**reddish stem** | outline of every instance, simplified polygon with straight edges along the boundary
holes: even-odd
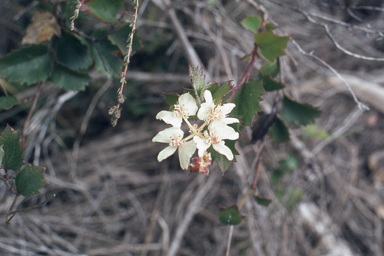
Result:
[[[257,47],[256,44],[254,48],[252,51],[252,57],[250,62],[244,75],[237,85],[230,90],[231,94],[227,101],[227,103],[233,102],[232,101],[233,99],[238,90],[242,87],[241,86],[248,82],[250,77],[250,74],[254,65],[257,55]]]
[[[261,148],[261,150],[257,164],[255,175],[252,185],[252,189],[255,191],[256,191],[256,187],[258,179],[259,173],[260,173],[261,165],[262,156],[263,152],[263,148]]]

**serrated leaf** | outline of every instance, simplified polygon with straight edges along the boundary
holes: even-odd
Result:
[[[189,65],[189,75],[191,78],[192,82],[192,86],[197,93],[199,97],[201,97],[203,88],[204,90],[205,81],[205,77],[203,73],[203,69],[198,67],[194,67],[191,65]]]
[[[272,201],[272,199],[260,196],[260,195],[255,192],[254,193],[254,197],[256,201],[259,205],[266,206],[268,206]]]
[[[278,56],[286,55],[284,51],[286,47],[289,37],[281,37],[276,35],[271,31],[266,31],[268,32],[259,33],[255,35],[254,39],[264,57],[271,61],[275,60]]]
[[[19,104],[19,101],[13,96],[4,96],[0,97],[0,108],[3,109],[7,110],[11,108],[15,105]]]
[[[93,61],[90,55],[89,51],[88,46],[83,44],[77,37],[71,34],[67,33],[63,33],[61,37],[58,41],[56,48],[56,60],[61,64],[75,71],[84,70],[88,69],[92,65]]]
[[[316,108],[304,103],[299,103],[295,101],[286,95],[284,95],[282,107],[282,117],[289,123],[295,124],[298,125],[306,125],[310,124],[314,122],[316,118],[320,117],[320,116],[322,112]]]
[[[21,194],[26,197],[31,195],[32,193],[36,194],[40,194],[40,190],[46,183],[44,177],[45,168],[40,167],[32,165],[28,163],[27,163],[23,169],[19,172],[18,172],[15,180],[15,184],[17,189],[20,193]]]
[[[262,99],[261,96],[265,93],[261,81],[250,81],[242,86],[233,98],[232,103],[236,103],[236,107],[232,110],[231,115],[243,116],[242,120],[244,126],[250,126],[252,122],[253,117],[262,110],[259,104]]]
[[[112,34],[108,35],[108,39],[115,45],[119,48],[120,52],[124,55],[126,55],[127,51],[127,43],[128,35],[131,33],[132,29],[129,25],[130,24],[125,24],[125,25],[116,30],[116,31],[112,32]],[[138,33],[136,29],[133,37],[132,52],[133,53],[142,48],[141,38],[138,35]]]
[[[254,15],[252,16],[247,16],[241,23],[245,28],[249,30],[255,34],[258,33],[258,30],[262,22],[262,20],[258,15]]]
[[[287,127],[284,123],[280,118],[276,118],[275,122],[274,123],[271,127],[269,131],[269,135],[270,135],[273,141],[278,142],[285,142],[289,140],[290,136],[289,131]]]
[[[213,95],[214,104],[216,105],[220,104],[224,96],[232,89],[231,83],[232,82],[228,81],[217,89],[212,95]]]
[[[38,82],[46,80],[50,75],[52,73],[52,69],[48,52],[48,47],[44,45],[31,45],[31,46],[12,52],[0,59],[0,76],[10,82],[25,83],[29,85]]]
[[[88,85],[90,78],[87,74],[79,73],[59,64],[58,63],[52,75],[51,80],[56,86],[63,89],[67,91],[74,90],[84,90],[85,86]]]
[[[320,139],[324,140],[328,138],[329,135],[328,134],[325,130],[321,129],[315,124],[309,124],[311,125],[304,126],[303,129],[303,135],[306,137],[311,137]]]
[[[120,50],[116,46],[112,45],[112,43],[108,40],[102,40],[104,41],[94,42],[90,43],[91,55],[95,62],[95,67],[98,72],[105,75],[109,78],[113,77],[117,77],[121,72],[123,63],[122,63],[121,59],[113,55],[112,56],[112,52]]]
[[[244,218],[245,217],[241,215],[237,205],[234,205],[227,208],[221,209],[220,208],[220,212],[219,216],[220,222],[226,225],[237,225],[241,223]]]
[[[259,70],[262,75],[267,75],[269,74],[274,78],[279,74],[280,70],[280,66],[279,59],[277,58],[273,61],[266,60],[264,63],[264,64],[260,70]]]
[[[115,17],[118,12],[122,6],[124,0],[91,0],[87,1],[86,6],[88,7],[88,11],[91,15],[96,17],[107,23],[113,23],[113,24],[117,23],[117,21]]]
[[[3,158],[2,165],[5,170],[13,170],[17,172],[21,167],[24,164],[22,155],[25,149],[20,146],[19,141],[18,131],[13,130],[8,124],[5,129],[1,134],[0,141],[0,145],[3,145],[3,149],[5,153],[4,157]]]
[[[266,92],[274,91],[284,89],[285,87],[285,85],[280,82],[278,82],[272,79],[273,78],[269,75],[261,75],[261,78],[263,82],[263,86]]]

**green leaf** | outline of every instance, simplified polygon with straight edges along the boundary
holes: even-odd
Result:
[[[261,18],[257,15],[253,15],[255,16],[247,16],[241,23],[245,28],[249,30],[255,34],[259,33],[258,32],[258,30],[262,22]]]
[[[232,82],[228,81],[217,89],[213,94],[214,104],[216,105],[220,104],[225,95],[229,92],[228,91],[232,89],[231,83]]]
[[[268,30],[274,30],[276,28],[275,25],[274,25],[271,23],[267,23],[265,27],[267,31]]]
[[[90,55],[89,51],[88,46],[83,44],[77,37],[71,34],[64,32],[57,42],[56,51],[56,56],[57,60],[60,64],[64,65],[69,68],[76,71],[88,69],[92,64],[93,61]]]
[[[86,4],[87,8],[88,6],[88,11],[91,15],[96,17],[100,19],[105,22],[114,24],[118,22],[115,18],[116,15],[122,6],[124,0],[89,0]]]
[[[194,67],[191,65],[189,65],[189,75],[191,78],[192,82],[192,86],[197,93],[199,98],[200,97],[203,95],[201,94],[204,88],[205,82],[205,76],[203,73],[203,69],[198,67]]]
[[[245,217],[241,215],[237,205],[234,205],[227,208],[221,209],[220,208],[220,212],[219,216],[220,222],[226,225],[237,225],[241,223],[244,218]]]
[[[120,58],[115,56],[111,53],[120,50],[115,46],[108,40],[102,40],[104,41],[94,42],[90,43],[91,55],[95,62],[95,67],[98,72],[105,75],[109,78],[114,77],[118,77],[122,69],[123,64]]]
[[[178,101],[179,97],[179,95],[175,93],[164,93],[166,97],[166,101],[165,102],[170,106],[170,110],[171,112],[174,108],[174,105],[176,105]]]
[[[44,45],[33,45],[13,52],[0,59],[0,76],[10,82],[26,83],[29,85],[38,82],[46,80],[50,75],[52,71],[50,60],[48,53],[48,47]]]
[[[282,117],[289,123],[295,124],[298,125],[306,125],[310,124],[314,122],[316,118],[320,117],[320,116],[322,112],[318,109],[307,104],[299,103],[295,101],[286,95],[284,95],[282,107]]]
[[[0,141],[0,145],[3,145],[3,149],[5,153],[5,154],[2,161],[2,165],[5,170],[13,170],[17,172],[21,167],[24,164],[22,155],[25,149],[20,146],[19,141],[18,131],[13,130],[8,124],[5,129],[1,134]]]
[[[274,79],[280,72],[280,66],[279,59],[277,58],[273,61],[266,60],[264,63],[264,64],[260,70],[259,70],[262,75],[266,75],[270,74]]]
[[[304,137],[308,137],[317,138],[323,140],[327,139],[329,135],[328,134],[325,130],[321,129],[315,124],[309,124],[311,125],[304,126],[303,129],[303,133]]]
[[[266,31],[268,32],[259,33],[255,35],[254,39],[264,57],[271,61],[273,61],[279,56],[285,55],[284,51],[286,47],[289,37],[281,37],[276,35],[271,31]]]
[[[250,81],[243,85],[235,95],[232,101],[237,106],[232,110],[231,115],[243,116],[244,126],[250,126],[252,122],[253,117],[258,114],[256,113],[262,111],[262,110],[259,104],[262,99],[261,97],[264,93],[264,88],[263,90],[262,82],[258,81]]]
[[[130,42],[127,42],[129,34],[131,33],[132,29],[129,24],[126,24],[121,27],[108,36],[108,38],[112,43],[113,44],[117,46],[122,54],[125,55],[127,54],[127,44]],[[133,39],[132,48],[132,53],[142,48],[142,45],[141,40],[137,33],[137,30],[135,30]]]
[[[273,78],[269,75],[261,75],[261,78],[263,82],[263,86],[266,92],[274,91],[284,89],[285,87],[285,85],[280,82],[278,82],[272,79]]]
[[[286,126],[283,121],[279,118],[276,118],[275,122],[274,123],[271,127],[269,131],[269,135],[270,135],[273,141],[278,142],[284,142],[288,141],[290,137],[288,128]]]
[[[86,74],[79,73],[75,71],[69,69],[64,66],[57,64],[57,65],[52,75],[51,80],[56,86],[63,89],[67,91],[74,90],[83,90],[88,83],[89,83],[90,77]]]
[[[1,97],[0,98],[0,108],[7,110],[11,108],[15,105],[19,104],[19,101],[13,96],[3,96]]]
[[[254,197],[256,201],[259,205],[266,206],[268,206],[272,201],[272,199],[260,196],[260,195],[255,192],[254,193]]]
[[[16,177],[15,184],[17,189],[22,195],[26,197],[31,195],[32,193],[37,194],[41,193],[40,192],[40,188],[47,184],[46,183],[44,179],[44,176],[45,168],[40,167],[32,165],[28,163],[27,163],[25,167],[19,172],[18,172]]]

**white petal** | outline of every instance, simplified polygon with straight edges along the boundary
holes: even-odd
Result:
[[[204,94],[205,102],[209,104],[213,104],[213,100],[211,92],[209,90],[205,90]]]
[[[196,136],[193,138],[197,145],[198,153],[199,157],[203,157],[205,151],[210,147],[211,143],[207,143],[208,139],[204,138],[201,138],[197,136]]]
[[[165,148],[159,153],[157,158],[159,162],[160,162],[165,159],[172,155],[176,150],[178,148],[176,147],[169,146]]]
[[[237,133],[234,129],[219,121],[214,121],[209,125],[208,129],[213,131],[220,139],[224,139],[235,140],[239,138],[239,133]]]
[[[178,101],[179,103],[179,105],[183,106],[182,110],[184,115],[188,116],[192,116],[196,114],[198,108],[196,102],[196,101],[189,93],[185,93],[180,96]]]
[[[227,104],[223,104],[222,106],[219,106],[220,110],[222,111],[224,115],[228,115],[233,109],[236,105],[233,103],[225,103]]]
[[[236,118],[225,118],[218,120],[224,124],[226,124],[239,123],[239,120]]]
[[[181,140],[184,134],[184,133],[180,128],[172,127],[159,132],[152,140],[154,142],[169,143],[171,142],[171,138],[175,138],[176,139]]]
[[[180,146],[179,149],[179,153],[178,151],[179,157],[180,165],[183,170],[189,169],[188,168],[188,166],[190,162],[190,160],[192,156],[196,150],[196,143],[193,141],[189,141]]]
[[[231,150],[226,146],[225,145],[224,141],[219,142],[221,143],[213,144],[213,146],[214,150],[221,154],[225,155],[228,159],[228,160],[232,161],[233,159],[233,154]]]
[[[156,115],[156,119],[163,120],[165,123],[170,124],[175,127],[176,127],[180,128],[181,126],[182,121],[182,117],[176,117],[173,112],[174,111],[161,111]]]

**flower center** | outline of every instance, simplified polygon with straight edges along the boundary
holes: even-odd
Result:
[[[179,137],[170,137],[170,141],[169,145],[173,147],[178,147],[183,145],[184,143],[184,142],[181,137],[177,136]]]

